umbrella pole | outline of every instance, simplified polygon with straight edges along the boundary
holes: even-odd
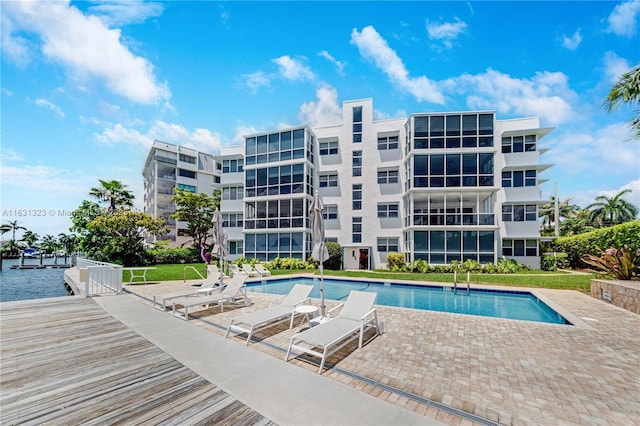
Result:
[[[319,266],[320,272],[320,282],[321,302],[321,317],[324,318],[325,316],[325,302],[323,280],[323,266],[321,261]]]

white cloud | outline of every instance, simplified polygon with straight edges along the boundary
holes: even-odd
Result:
[[[541,142],[542,146],[552,148],[546,155],[546,160],[555,164],[554,168],[560,169],[570,177],[585,179],[601,179],[605,181],[614,177],[637,176],[639,168],[638,158],[640,158],[640,144],[627,142],[628,130],[626,122],[619,122],[593,132],[577,133],[562,135],[551,134]]]
[[[242,75],[242,79],[244,80],[244,85],[248,87],[254,94],[262,87],[266,87],[270,86],[271,82],[271,76],[261,71],[256,72]]]
[[[64,118],[65,116],[64,112],[62,111],[60,107],[45,99],[41,98],[35,100],[35,104],[42,107],[50,110],[57,114],[59,117]]]
[[[245,124],[241,124],[236,127],[236,132],[231,142],[235,145],[244,145],[245,141],[244,137],[250,135],[260,132],[256,127],[244,125]]]
[[[304,103],[301,105],[298,114],[298,118],[301,122],[313,127],[319,127],[340,124],[342,120],[342,110],[338,98],[338,94],[336,89],[328,84],[323,84],[316,91],[317,100]]]
[[[138,146],[146,150],[149,150],[154,140],[156,140],[188,147],[204,152],[214,154],[219,153],[221,142],[221,136],[207,129],[197,128],[191,131],[178,124],[156,121],[145,133],[135,129],[126,127],[120,123],[107,125],[101,134],[94,134],[97,141],[102,144],[113,146],[120,144],[125,144],[134,146]]]
[[[567,36],[563,36],[562,43],[563,47],[564,47],[570,50],[575,50],[580,45],[582,41],[582,37],[580,33],[580,29],[578,29],[573,35],[569,37]]]
[[[118,144],[136,145],[146,149],[151,147],[153,140],[139,132],[139,131],[127,128],[121,124],[117,123],[105,128],[101,134],[93,134],[98,142],[105,145],[114,146]]]
[[[106,26],[117,26],[142,23],[150,17],[156,17],[161,15],[163,11],[163,6],[159,3],[125,0],[110,0],[110,1],[90,6],[88,10],[102,20]]]
[[[556,125],[570,120],[575,114],[571,106],[578,96],[569,88],[567,76],[560,72],[539,72],[529,79],[518,79],[497,71],[490,69],[483,74],[473,75],[467,74],[449,79],[442,84],[452,91],[473,93],[467,97],[467,103],[470,108],[485,109],[494,109],[503,114],[512,114],[541,117],[545,125]]]
[[[33,165],[22,165],[19,167],[2,165],[2,185],[31,189],[40,191],[45,187],[47,192],[59,194],[80,193],[86,193],[88,188],[75,184],[79,181],[77,176],[66,168],[57,168],[45,166]]]
[[[640,13],[640,0],[631,0],[615,6],[608,18],[608,26],[607,31],[611,32],[619,36],[631,37],[635,35],[637,30],[636,24],[636,19]]]
[[[408,72],[402,61],[397,55],[395,51],[391,49],[387,43],[377,32],[373,26],[367,26],[360,32],[354,28],[351,35],[351,43],[357,46],[361,55],[366,59],[373,61],[376,67],[380,69],[387,75],[391,82],[401,90],[410,94],[421,102],[425,101],[440,104],[444,104],[444,96],[433,81],[429,80],[426,76],[414,77],[410,77]]]
[[[429,38],[433,40],[441,41],[446,48],[451,48],[454,40],[458,38],[458,36],[466,31],[467,27],[466,23],[456,18],[454,22],[434,23],[427,21],[426,26]]]
[[[343,72],[344,67],[346,63],[344,62],[339,61],[336,59],[330,54],[325,50],[323,50],[317,54],[320,56],[326,59],[335,65],[338,71],[338,73],[342,74]]]
[[[301,58],[291,58],[288,54],[271,60],[278,65],[280,75],[288,80],[297,81],[311,80],[315,78],[315,76],[311,70],[305,65],[303,63]]]
[[[24,159],[23,155],[11,149],[5,148],[3,147],[0,151],[0,158],[2,162],[9,161],[21,161]]]
[[[109,90],[137,103],[152,104],[167,102],[170,97],[170,91],[166,83],[158,83],[152,65],[147,59],[135,55],[121,42],[121,33],[119,29],[109,29],[97,16],[85,15],[77,8],[64,1],[31,1],[27,2],[3,2],[2,13],[3,22],[10,21],[9,34],[1,39],[3,51],[8,45],[12,52],[22,52],[17,46],[26,48],[24,43],[20,44],[20,35],[14,36],[15,32],[36,33],[41,41],[41,50],[50,60],[61,65],[72,79],[77,79],[80,83],[88,79],[95,78],[103,81]]]
[[[603,60],[605,69],[604,73],[607,78],[607,82],[613,84],[617,82],[622,75],[631,69],[631,67],[626,59],[618,57],[614,52],[610,51],[605,53]]]

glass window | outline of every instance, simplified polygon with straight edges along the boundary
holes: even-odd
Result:
[[[513,220],[516,221],[524,221],[525,219],[524,209],[524,205],[514,205],[513,208]]]
[[[494,248],[494,231],[478,231],[479,249],[480,252],[493,252]]]
[[[473,174],[473,175],[477,174],[477,156],[474,152],[474,154],[462,154],[462,170],[463,174]]]
[[[516,256],[524,256],[525,254],[525,249],[524,251],[525,244],[524,240],[513,240],[513,255]]]
[[[509,222],[513,220],[512,211],[512,206],[510,205],[503,205],[502,208],[502,220],[506,222]]]
[[[293,131],[293,148],[295,149],[300,148],[304,148],[304,129],[298,129]]]
[[[358,133],[354,133],[353,136],[353,141],[354,143],[358,143],[362,142],[362,134]]]
[[[446,248],[447,252],[459,252],[461,249],[461,238],[460,231],[446,231]]]
[[[525,245],[525,256],[537,256],[537,249],[538,245],[536,240],[526,240]]]
[[[477,114],[466,114],[468,115],[463,115],[462,120],[463,129],[462,134],[465,135],[477,135]]]
[[[361,176],[362,174],[362,151],[353,151],[352,155],[352,172],[354,177]]]
[[[178,188],[182,190],[194,193],[196,193],[196,187],[192,185],[181,184],[177,184]]]
[[[461,117],[458,115],[446,115],[446,136],[460,136],[461,131],[460,126],[461,128],[460,119]]]
[[[353,107],[353,122],[355,123],[362,122],[362,107],[360,106],[356,106],[358,107]]]
[[[429,247],[428,240],[428,234],[430,234],[426,231],[415,231],[414,234],[414,250],[417,251],[427,251]]]
[[[494,131],[493,130],[493,114],[479,114],[479,135],[493,135]]]
[[[524,186],[524,175],[523,171],[514,171],[512,174],[512,186],[515,187],[520,187]]]
[[[430,231],[430,243],[431,251],[444,251],[445,243],[445,231]]]
[[[414,118],[414,137],[428,137],[428,131],[429,127],[428,123],[429,117],[427,116],[418,116]]]
[[[535,151],[536,149],[536,135],[526,135],[525,138],[525,151],[529,152],[531,151]]]
[[[196,179],[196,172],[194,171],[187,170],[183,169],[179,169],[179,176],[184,177]]]
[[[511,153],[512,148],[511,145],[511,138],[509,137],[503,137],[502,140],[502,153]]]
[[[514,136],[512,142],[512,152],[523,152],[524,150],[524,137],[522,136]]]
[[[430,159],[430,165],[431,175],[444,175],[444,155],[432,155]]]
[[[269,140],[268,145],[268,149],[270,153],[277,152],[280,150],[280,134],[278,133],[274,133],[276,134],[271,134],[268,136]]]
[[[536,170],[527,170],[525,173],[525,186],[535,186],[536,184]]]
[[[430,119],[430,136],[432,137],[436,137],[436,136],[440,137],[444,136],[444,116],[431,116]]]
[[[245,152],[247,156],[251,155],[255,155],[257,152],[256,138],[255,137],[245,138]]]
[[[477,231],[463,231],[462,235],[463,241],[463,252],[477,252],[478,241],[477,240]]]
[[[493,175],[493,153],[479,153],[479,166],[480,174],[489,174]]]
[[[525,212],[526,221],[536,221],[537,219],[537,205],[526,205]]]
[[[459,175],[461,172],[460,165],[460,161],[461,157],[460,154],[446,154],[446,173],[448,176],[455,175]]]

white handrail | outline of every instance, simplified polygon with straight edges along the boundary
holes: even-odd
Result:
[[[87,279],[85,283],[85,297],[101,294],[122,294],[123,283],[122,280],[123,267],[119,265],[103,262],[96,261],[84,258],[78,258],[77,265],[78,269],[87,269]]]

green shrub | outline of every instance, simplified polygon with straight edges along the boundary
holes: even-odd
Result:
[[[490,262],[491,263],[484,264],[481,269],[481,272],[485,274],[494,274],[497,272],[497,268],[494,264]]]
[[[567,253],[556,253],[554,254],[544,254],[541,259],[541,270],[546,271],[555,271],[559,269],[564,269],[569,266],[569,262]]]
[[[640,220],[637,220],[606,228],[602,228],[588,233],[567,237],[560,237],[555,242],[556,250],[567,253],[569,264],[571,268],[580,268],[586,266],[582,260],[585,255],[599,255],[600,249],[613,247],[620,248],[627,246],[634,252],[640,248]]]
[[[150,262],[153,264],[167,264],[190,263],[202,262],[199,252],[190,248],[156,248],[147,250],[147,254],[150,258]]]
[[[480,271],[481,267],[480,263],[473,259],[466,259],[462,264],[462,270],[465,271],[469,271],[471,272],[476,271]]]
[[[294,270],[298,270],[311,269],[317,267],[317,261],[315,266],[310,261],[306,261],[301,259],[289,258],[281,258],[279,257],[265,264],[265,267],[269,269]]]
[[[387,267],[390,271],[395,272],[406,272],[407,266],[405,262],[405,258],[403,253],[395,252],[389,252],[387,255]]]
[[[512,259],[504,258],[500,258],[498,262],[497,268],[497,272],[500,273],[516,273],[520,268],[517,261],[516,261]]]
[[[329,254],[329,258],[324,264],[324,269],[335,270],[342,270],[342,248],[340,244],[333,242],[327,242],[326,245]]]
[[[428,263],[423,259],[416,259],[408,265],[407,269],[409,272],[422,273],[427,273],[430,271],[430,267]]]

